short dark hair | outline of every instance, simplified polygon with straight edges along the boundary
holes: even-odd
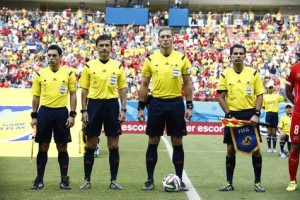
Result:
[[[159,30],[158,35],[159,37],[161,32],[166,30],[170,30],[172,34],[172,31],[170,27],[164,27],[160,29]]]
[[[106,40],[110,40],[111,47],[112,45],[112,40],[110,36],[106,34],[102,34],[104,35],[101,35],[97,38],[95,44],[96,42],[96,46],[97,45],[99,41]]]
[[[292,108],[292,105],[291,104],[287,104],[285,107],[285,108],[289,107]]]
[[[57,50],[57,51],[60,57],[62,54],[62,49],[57,45],[50,45],[48,48],[47,52],[50,50]]]
[[[239,44],[234,44],[230,49],[230,55],[234,54],[233,53],[234,48],[242,48],[244,50],[244,54],[246,54],[246,48],[243,46]]]

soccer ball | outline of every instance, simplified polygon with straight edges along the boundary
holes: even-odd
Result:
[[[166,175],[163,179],[162,183],[163,185],[163,189],[164,187],[165,191],[170,192],[174,192],[179,191],[179,190],[181,186],[181,180],[177,175],[173,174],[170,174]]]

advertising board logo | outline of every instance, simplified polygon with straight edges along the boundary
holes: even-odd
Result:
[[[30,122],[29,112],[31,111],[31,106],[0,106],[0,142],[9,142],[22,141],[26,141],[30,139],[31,138],[32,130],[29,122]]]

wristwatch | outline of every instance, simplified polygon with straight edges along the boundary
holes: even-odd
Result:
[[[261,113],[260,110],[255,110],[254,116],[255,115],[259,117],[260,117]]]
[[[126,114],[127,110],[125,107],[125,109],[121,109],[121,111],[125,112]]]
[[[79,111],[83,114],[85,112],[87,112],[87,110],[81,110]]]
[[[75,118],[77,114],[76,111],[70,111],[69,116],[73,117],[74,118]]]

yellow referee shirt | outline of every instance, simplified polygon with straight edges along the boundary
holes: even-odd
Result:
[[[142,69],[142,75],[145,77],[152,77],[152,85],[151,92],[153,96],[157,98],[168,99],[174,98],[182,96],[182,88],[183,80],[182,75],[185,74],[190,75],[191,68],[191,64],[189,60],[181,53],[173,50],[170,55],[166,58],[159,50],[146,59],[144,65]]]
[[[67,106],[68,100],[68,91],[76,91],[77,87],[75,75],[72,71],[64,67],[60,67],[58,71],[54,72],[49,68],[51,67],[47,67],[42,69],[38,72],[37,71],[33,81],[32,90],[32,95],[39,96],[40,98],[40,105],[52,108],[58,108]]]
[[[290,135],[291,119],[291,117],[286,115],[285,115],[281,117],[280,117],[278,125],[278,128],[282,128],[281,129],[285,134]]]
[[[284,97],[278,94],[274,94],[274,93],[272,94],[265,94],[263,97],[263,102],[262,106],[264,107],[266,112],[278,112],[279,110],[279,104],[280,102],[284,102]]]
[[[121,65],[121,63],[115,60],[111,59],[106,63],[104,65],[99,59],[95,59],[88,62],[84,68],[81,76],[80,83],[81,87],[89,90],[88,98],[95,99],[107,99],[118,98],[119,96],[118,90],[127,87],[126,78],[123,68]]]
[[[224,70],[220,77],[217,87],[217,90],[223,91],[227,91],[226,101],[229,109],[232,111],[238,111],[255,108],[256,100],[256,96],[265,93],[265,89],[264,88],[263,83],[259,75],[255,69],[245,66],[241,73],[236,73],[233,68],[231,68]]]

